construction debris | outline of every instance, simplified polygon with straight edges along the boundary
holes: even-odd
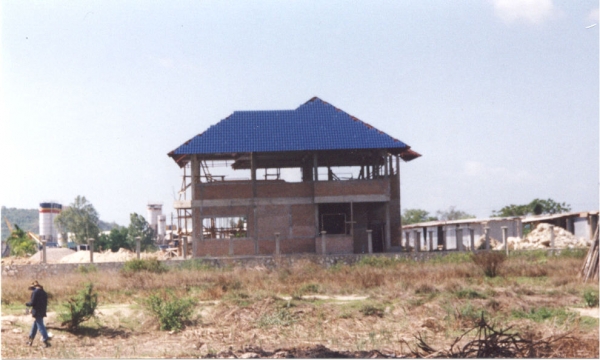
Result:
[[[575,236],[570,232],[555,225],[551,231],[551,224],[541,223],[523,239],[519,237],[508,237],[507,240],[509,250],[522,250],[545,249],[552,248],[561,249],[584,248],[590,246],[590,242],[583,238],[579,238]],[[494,250],[505,250],[505,245],[499,241],[496,246],[490,246]],[[552,232],[554,235],[554,246],[552,246]]]
[[[578,340],[568,334],[553,336],[538,340],[527,338],[511,330],[511,326],[504,329],[495,329],[493,325],[488,324],[482,314],[480,319],[475,326],[456,338],[447,350],[437,350],[428,344],[422,334],[418,333],[415,337],[417,341],[416,348],[412,348],[409,344],[405,342],[413,356],[417,358],[529,358],[538,358],[561,357],[568,354],[559,352],[561,342],[565,340]],[[463,338],[473,331],[477,332],[475,338],[465,343]]]
[[[94,252],[94,262],[123,262],[137,258],[136,253],[121,247],[116,253],[109,250],[102,252]],[[64,257],[58,263],[85,263],[90,261],[90,251],[79,251]],[[149,253],[143,252],[139,255],[141,259],[158,258],[159,254],[157,253]]]
[[[579,275],[584,283],[591,279],[597,282],[599,278],[599,228],[597,227],[595,232],[594,239],[595,239],[592,245],[589,250]]]

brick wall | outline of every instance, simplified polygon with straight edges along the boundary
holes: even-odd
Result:
[[[359,180],[337,181],[320,181],[315,183],[315,196],[334,196],[357,195],[389,195],[389,179],[379,179],[375,180]]]
[[[326,254],[352,254],[354,251],[354,246],[352,237],[348,235],[326,235]],[[321,236],[315,238],[316,252],[318,254],[322,254],[322,240]]]

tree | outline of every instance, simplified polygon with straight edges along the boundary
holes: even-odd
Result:
[[[476,216],[467,213],[463,211],[458,210],[457,211],[455,206],[451,206],[445,211],[439,211],[439,209],[436,213],[439,219],[444,221],[457,220],[475,218]]]
[[[105,250],[109,249],[114,252],[118,251],[121,248],[129,249],[130,250],[134,250],[134,245],[128,241],[128,228],[119,226],[112,229],[109,234],[101,234],[96,242],[97,248]]]
[[[402,224],[405,225],[424,222],[430,221],[434,221],[438,220],[437,217],[429,216],[429,213],[427,211],[420,209],[405,209],[402,216]]]
[[[58,227],[63,235],[63,238],[67,239],[66,233],[70,232],[74,234],[75,242],[79,244],[87,243],[87,239],[91,238],[98,239],[99,231],[98,222],[99,224],[99,216],[92,204],[87,201],[85,197],[81,196],[77,196],[72,204],[61,212],[55,219],[55,223]]]
[[[535,198],[529,204],[517,205],[512,204],[504,207],[497,211],[493,210],[492,216],[495,217],[524,216],[531,214],[537,215],[546,214],[555,214],[571,211],[571,206],[565,203],[559,203],[551,199],[544,200]]]
[[[132,213],[130,216],[130,223],[127,236],[127,241],[135,247],[136,239],[135,241],[136,236],[141,238],[141,247],[140,245],[142,251],[154,249],[155,247],[154,238],[155,240],[155,233],[143,216],[139,215],[136,213]]]
[[[29,254],[33,254],[37,252],[36,242],[29,237],[26,232],[22,230],[19,226],[15,224],[14,227],[15,228],[11,233],[7,240],[7,242],[10,248],[11,255],[16,256],[25,256]]]
[[[512,204],[502,208],[498,211],[494,210],[491,217],[504,217],[521,216],[525,216],[530,213],[530,209],[529,205],[516,205]]]
[[[561,203],[558,203],[551,199],[544,200],[535,198],[529,205],[533,214],[537,215],[546,214],[556,214],[565,212],[569,212],[571,209],[570,205],[566,204],[565,202]]]

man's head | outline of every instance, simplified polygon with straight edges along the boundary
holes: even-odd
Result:
[[[36,289],[37,288],[43,288],[38,282],[37,280],[36,280],[31,283],[31,284],[28,288],[28,290],[32,290],[32,291]]]

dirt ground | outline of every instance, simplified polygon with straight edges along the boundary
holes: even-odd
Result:
[[[326,269],[307,263],[273,270],[244,268],[183,268],[157,273],[128,273],[78,272],[42,278],[45,289],[51,294],[49,317],[45,320],[52,337],[50,348],[42,348],[39,336],[31,348],[25,344],[33,319],[25,313],[28,279],[2,278],[1,357],[7,358],[354,358],[449,357],[449,349],[468,346],[478,339],[476,331],[484,315],[489,324],[518,338],[541,345],[535,357],[562,358],[599,358],[598,308],[587,308],[583,294],[598,294],[597,284],[583,284],[575,277],[582,261],[578,258],[515,258],[507,261],[502,276],[486,279],[472,263],[462,261],[388,264],[372,263]],[[167,289],[174,298],[192,299],[195,312],[181,331],[160,331],[158,320],[145,310],[145,299]],[[71,333],[61,326],[56,311],[89,281],[100,296],[96,317],[84,323],[78,331]]]
[[[377,318],[352,319],[351,324],[330,319],[325,320],[322,329],[305,329],[298,323],[296,332],[306,331],[307,335],[302,343],[291,344],[285,340],[287,330],[273,329],[262,331],[241,326],[237,335],[235,325],[248,322],[245,317],[256,313],[260,305],[249,308],[224,307],[217,301],[209,301],[204,303],[199,314],[202,318],[201,323],[191,324],[179,332],[158,331],[156,324],[135,304],[114,304],[98,307],[97,316],[78,333],[70,333],[60,327],[56,313],[50,312],[45,322],[52,337],[50,348],[42,348],[39,334],[34,345],[30,347],[25,344],[32,321],[31,316],[23,313],[2,316],[2,358],[11,358],[197,358],[201,357],[212,358],[395,358],[412,357],[406,344],[414,341],[414,337],[408,332],[389,333],[390,341],[379,339],[389,324]],[[425,334],[433,340],[438,332],[443,332],[443,324],[435,314],[436,310],[432,308],[426,313],[433,315],[414,320],[402,309],[388,310],[387,320],[409,322],[408,329]],[[326,300],[329,307],[349,305],[354,301],[365,300],[362,296],[351,295],[347,296],[305,296],[305,301]],[[348,332],[348,338],[354,338],[354,349],[347,345],[324,339],[334,339],[343,331]],[[598,317],[598,308],[592,309],[576,309],[583,316]],[[315,312],[312,306],[299,306],[294,310],[298,314]],[[233,327],[224,328],[221,321],[228,319]],[[373,340],[371,346],[365,345],[365,338]],[[368,328],[366,336],[359,329]]]

